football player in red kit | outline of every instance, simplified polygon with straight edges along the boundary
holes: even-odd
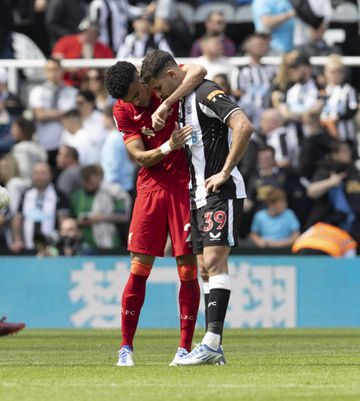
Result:
[[[182,67],[186,73],[183,83],[167,100],[168,104],[172,104],[164,128],[154,134],[151,117],[162,101],[140,81],[138,72],[133,64],[122,60],[108,70],[105,81],[108,92],[117,100],[113,112],[117,126],[124,139],[128,152],[141,167],[138,174],[137,185],[137,194],[128,236],[128,249],[131,254],[131,265],[130,274],[122,296],[122,341],[117,366],[133,366],[133,341],[145,295],[147,278],[150,274],[156,256],[163,256],[168,233],[170,234],[173,254],[176,258],[178,273],[181,282],[179,295],[180,313],[180,344],[171,365],[176,365],[178,360],[190,351],[196,322],[200,296],[196,260],[191,248],[190,231],[189,175],[188,166],[182,146],[190,138],[192,130],[189,126],[179,129],[178,124],[178,99],[189,93],[201,83],[207,70],[197,65]]]

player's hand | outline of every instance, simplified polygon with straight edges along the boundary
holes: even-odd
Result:
[[[175,128],[169,140],[169,142],[171,150],[179,149],[182,148],[185,143],[189,140],[191,136],[192,128],[191,126],[186,126],[180,129],[178,123],[175,123]]]
[[[229,175],[222,171],[210,177],[205,180],[205,188],[208,193],[210,192],[219,193],[220,191],[220,186],[224,184],[229,178]]]
[[[170,114],[169,113],[170,109],[166,104],[164,101],[151,116],[152,120],[152,126],[155,131],[158,131],[164,128],[167,119]]]
[[[0,209],[4,208],[8,206],[10,202],[10,197],[8,192],[7,189],[1,186],[0,187]]]

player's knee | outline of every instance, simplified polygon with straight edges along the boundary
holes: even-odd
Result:
[[[133,260],[131,263],[131,267],[130,269],[131,273],[135,275],[139,275],[148,277],[150,274],[152,267],[152,266],[141,262],[136,260]]]
[[[193,265],[184,265],[178,266],[178,274],[181,281],[189,281],[193,280],[197,278],[197,265],[195,264],[191,264]]]

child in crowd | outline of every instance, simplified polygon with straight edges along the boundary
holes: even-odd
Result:
[[[250,237],[257,247],[264,248],[271,248],[290,247],[295,240],[299,236],[300,230],[300,224],[296,216],[292,210],[288,209],[287,204],[286,194],[282,189],[276,188],[270,188],[265,195],[264,200],[266,208],[257,212],[254,217],[251,228]]]

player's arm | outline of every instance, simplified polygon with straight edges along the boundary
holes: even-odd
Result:
[[[169,140],[164,143],[159,147],[151,150],[146,150],[144,144],[142,140],[138,138],[130,141],[126,143],[126,147],[131,157],[141,166],[146,168],[154,165],[160,162],[168,154],[172,151],[176,149],[180,149],[190,137],[192,130],[192,126],[186,126],[180,129],[179,128],[177,123],[175,128]]]
[[[181,98],[189,94],[202,83],[207,73],[207,69],[199,64],[191,64],[180,67],[185,73],[184,79],[180,85],[168,98],[164,100],[158,108],[152,115],[152,123],[153,127],[156,131],[161,129],[164,127],[168,112],[173,104]]]
[[[230,114],[230,115],[226,120],[226,124],[232,129],[232,144],[228,156],[222,169],[220,172],[208,178],[205,182],[205,186],[208,192],[219,192],[219,187],[226,182],[229,178],[232,170],[237,166],[244,154],[252,133],[253,131],[253,126],[246,116],[241,110],[237,109]]]

